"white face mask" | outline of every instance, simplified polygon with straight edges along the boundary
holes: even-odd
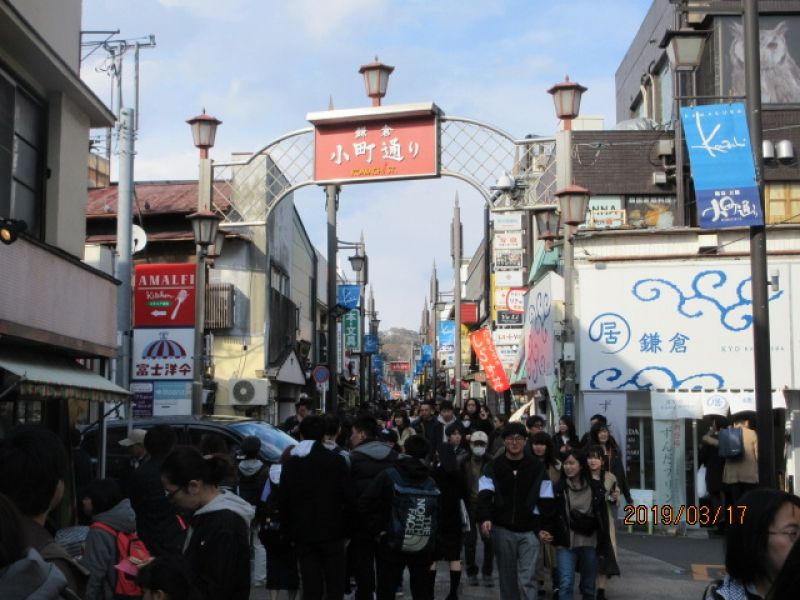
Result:
[[[478,457],[482,457],[485,453],[486,451],[486,447],[480,447],[472,446],[472,452],[474,456]]]
[[[462,424],[465,428],[469,428],[471,424],[471,421],[467,419],[461,421]]]

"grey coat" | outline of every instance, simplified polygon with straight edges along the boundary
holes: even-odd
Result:
[[[44,561],[37,551],[31,548],[25,557],[0,570],[0,598],[24,600],[54,600],[68,597],[64,594],[67,587],[66,578],[55,565]]]
[[[117,573],[115,566],[118,562],[116,537],[108,532],[91,526],[86,541],[84,554],[81,563],[90,571],[85,600],[112,600],[116,583]],[[125,499],[111,509],[103,513],[93,516],[93,521],[103,523],[115,530],[126,533],[133,533],[136,529],[136,523],[135,514],[128,499]]]

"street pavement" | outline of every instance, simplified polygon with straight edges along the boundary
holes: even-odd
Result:
[[[642,533],[618,533],[618,561],[623,576],[610,580],[605,596],[610,600],[668,600],[701,599],[704,590],[710,580],[723,577],[723,546],[721,538],[709,537],[706,531],[692,531],[688,536],[674,536],[659,534],[649,535]],[[493,588],[482,586],[469,586],[464,572],[458,598],[465,600],[502,600],[495,575]],[[442,562],[438,565],[435,595],[437,599],[445,599],[449,590],[448,563]],[[251,592],[251,600],[264,600],[268,593],[261,587]],[[402,598],[411,599],[407,572],[404,577]],[[545,582],[545,600],[551,600],[550,581]],[[478,544],[478,553],[482,553],[482,544]],[[581,598],[577,588],[575,598]]]

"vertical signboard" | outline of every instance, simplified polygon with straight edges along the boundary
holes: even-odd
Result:
[[[361,352],[360,313],[358,309],[348,311],[343,317],[342,320],[344,343],[345,350],[358,353]]]
[[[492,334],[490,330],[484,328],[470,334],[470,341],[482,368],[486,375],[486,381],[497,394],[510,388],[509,380],[498,355],[492,338]]]
[[[764,225],[764,219],[757,182],[744,102],[737,103],[708,105],[681,108],[681,118],[685,133],[697,201],[698,220],[701,228],[712,229],[732,227]]]
[[[196,264],[147,264],[136,266],[134,275],[133,346],[133,363],[131,391],[134,395],[133,415],[139,417],[191,414],[191,384],[194,377],[194,344],[195,326]]]

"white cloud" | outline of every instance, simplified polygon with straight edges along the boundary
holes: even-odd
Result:
[[[338,43],[347,44],[349,32],[359,33],[360,28],[368,26],[378,26],[387,14],[389,7],[389,0],[337,0],[333,2],[316,0],[293,0],[285,5],[287,13],[299,27],[313,38],[330,38],[336,33],[339,37]]]
[[[217,0],[158,0],[159,4],[168,9],[178,9],[187,12],[196,18],[213,19],[227,21],[233,21],[238,20],[244,16],[246,7],[250,4],[249,0],[225,0],[225,2],[220,2]]]

